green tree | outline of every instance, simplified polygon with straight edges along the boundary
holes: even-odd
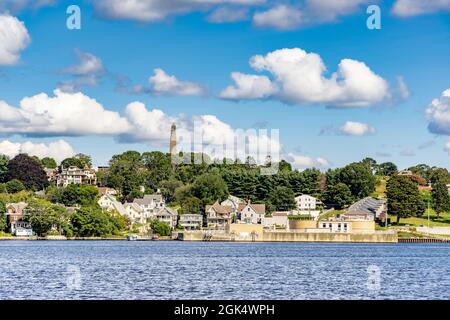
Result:
[[[398,168],[397,167],[394,163],[390,162],[385,162],[378,165],[377,174],[383,176],[391,176],[397,173],[398,172]]]
[[[57,189],[55,193],[49,197],[53,202],[63,204],[66,206],[74,206],[78,205],[85,206],[95,205],[98,194],[98,190],[96,186],[89,185],[71,184],[66,187]]]
[[[270,196],[269,201],[275,208],[278,211],[287,211],[296,208],[295,195],[294,193],[290,188],[282,186],[280,186],[275,188],[275,189]]]
[[[6,155],[0,154],[0,183],[6,182],[7,181],[8,167],[9,158]]]
[[[432,190],[433,208],[436,212],[438,216],[442,213],[445,212],[450,212],[450,197],[448,193],[448,189],[446,183],[440,180],[437,180],[432,186]]]
[[[74,235],[82,237],[91,237],[98,236],[96,237],[104,236],[112,234],[114,230],[114,225],[110,222],[110,217],[107,213],[102,211],[99,207],[95,206],[90,206],[88,207],[83,207],[75,211],[70,217],[70,223],[71,223]]]
[[[25,154],[20,154],[15,157],[9,161],[8,166],[8,180],[18,179],[22,182],[26,189],[33,190],[41,190],[47,187],[49,184],[47,176],[40,163],[37,162]]]
[[[41,163],[44,168],[53,169],[55,169],[57,167],[57,163],[56,163],[55,159],[49,157],[45,157],[39,161],[41,162]]]
[[[2,201],[0,201],[0,230],[1,232],[6,231],[7,224],[6,215],[6,207],[4,202]]]
[[[25,187],[21,181],[16,179],[14,179],[9,181],[8,181],[5,186],[6,186],[6,191],[11,194],[19,192],[25,190]]]
[[[372,158],[368,157],[366,157],[360,162],[366,166],[374,175],[377,172],[378,168],[378,166],[377,161]]]
[[[229,194],[227,185],[223,179],[219,174],[213,173],[206,173],[199,176],[194,182],[191,189],[192,191],[192,195],[200,199],[205,203],[213,203],[218,200],[221,201],[225,200]]]
[[[155,190],[160,188],[160,183],[165,180],[166,182],[173,175],[170,154],[166,154],[158,151],[152,152],[146,152],[142,154],[142,162],[149,172],[147,182],[148,186]]]
[[[338,174],[338,181],[345,184],[349,187],[352,194],[354,198],[360,199],[365,197],[372,193],[375,189],[376,185],[376,179],[371,170],[367,168],[367,166],[361,163],[351,163],[340,170]]]
[[[397,217],[397,224],[399,224],[401,218],[406,218],[412,216],[422,216],[425,210],[425,204],[418,189],[418,185],[406,176],[402,176],[394,175],[388,180],[386,193],[388,201],[388,213]]]
[[[63,206],[58,205],[54,205],[49,202],[45,200],[39,199],[33,199],[28,202],[27,210],[28,214],[27,219],[30,223],[34,232],[39,236],[43,236],[47,235],[50,230],[54,229],[63,234],[63,230],[67,229],[68,216],[67,212]]]
[[[163,222],[156,219],[152,219],[150,222],[150,227],[154,233],[155,233],[161,236],[169,236],[171,233],[171,229],[169,225]]]
[[[323,196],[324,201],[327,205],[335,207],[337,209],[341,209],[352,203],[353,199],[352,193],[348,186],[342,183],[336,183],[338,184],[328,186]]]
[[[203,214],[203,206],[202,202],[199,198],[193,197],[188,197],[181,202],[181,205],[180,214]]]
[[[175,197],[175,193],[176,189],[182,186],[182,182],[172,177],[167,180],[164,180],[160,182],[160,190],[167,203],[170,203],[174,201]]]

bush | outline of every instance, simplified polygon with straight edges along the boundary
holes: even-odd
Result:
[[[25,187],[22,182],[16,179],[15,179],[8,181],[6,184],[6,191],[11,194],[14,193],[16,193],[24,190],[25,188]]]
[[[155,219],[150,222],[150,226],[154,233],[155,233],[161,236],[169,236],[171,233],[171,229],[169,225],[156,219]]]

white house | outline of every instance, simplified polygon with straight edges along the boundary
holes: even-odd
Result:
[[[135,203],[141,207],[143,209],[144,213],[144,218],[147,219],[153,217],[160,209],[165,208],[165,202],[161,194],[154,194],[152,195],[145,195],[144,198],[138,198],[134,199],[133,203]]]
[[[179,220],[179,225],[182,227],[186,230],[198,230],[202,228],[203,220],[203,216],[200,214],[181,214]]]
[[[132,222],[133,223],[138,223],[142,224],[146,223],[146,219],[144,215],[144,211],[138,204],[134,203],[125,203],[124,206],[128,216]]]
[[[240,204],[244,204],[245,202],[245,201],[237,197],[230,195],[229,195],[227,199],[220,203],[223,206],[227,207],[231,207],[232,211],[232,213],[237,213],[238,209]]]
[[[221,206],[217,200],[213,205],[206,205],[205,209],[205,213],[207,218],[207,224],[209,228],[221,230],[226,229],[231,224],[232,218],[232,208],[228,206]]]
[[[319,201],[318,199],[312,196],[306,194],[302,194],[302,195],[295,197],[295,200],[297,205],[297,209],[300,210],[316,210],[317,205]]]
[[[97,180],[95,170],[87,168],[83,169],[73,166],[65,168],[61,166],[60,172],[56,176],[56,185],[59,187],[66,187],[71,184],[85,184],[96,185]]]
[[[173,229],[176,227],[177,223],[178,216],[176,212],[172,209],[167,207],[163,207],[158,210],[154,215],[155,218],[162,222],[163,222],[167,224]]]
[[[238,208],[238,216],[240,221],[245,223],[256,224],[261,224],[263,219],[265,215],[265,204],[252,204],[249,200],[247,204],[240,204]]]
[[[122,215],[128,216],[128,214],[123,204],[117,200],[114,196],[106,194],[99,198],[98,203],[101,208],[108,211],[116,211]]]

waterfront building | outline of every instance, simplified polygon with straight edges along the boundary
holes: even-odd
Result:
[[[262,219],[262,223],[264,227],[264,228],[275,229],[289,229],[289,222],[288,215],[289,217],[289,212],[273,212],[271,216],[265,217]]]
[[[295,200],[297,205],[297,209],[300,210],[316,210],[317,206],[321,204],[320,200],[319,200],[315,197],[306,194],[302,194],[302,195],[295,197]]]
[[[249,201],[245,204],[240,204],[238,208],[238,217],[241,222],[255,224],[261,224],[263,219],[265,215],[265,204],[253,204]]]
[[[343,216],[344,219],[355,219],[376,220],[382,218],[387,211],[386,206],[386,202],[384,199],[380,200],[372,197],[367,197],[358,201],[353,204],[348,208]]]
[[[223,206],[231,207],[234,214],[237,214],[238,210],[240,204],[244,204],[245,202],[245,201],[235,196],[229,195],[227,199],[220,203]]]
[[[150,195],[146,195],[142,198],[138,198],[134,199],[133,203],[135,203],[141,207],[144,213],[144,218],[147,219],[154,217],[154,216],[160,209],[165,207],[165,203],[164,199],[161,194],[154,194]]]
[[[232,208],[228,206],[221,206],[217,200],[213,205],[208,205],[205,207],[205,211],[207,219],[208,228],[223,230],[227,228],[230,224],[232,219]]]
[[[127,215],[130,219],[132,223],[135,223],[144,224],[147,222],[144,214],[144,210],[136,203],[132,202],[133,203],[125,203],[124,206],[127,213]]]
[[[168,207],[162,207],[164,208],[160,208],[155,214],[154,217],[160,221],[165,223],[169,225],[172,229],[176,228],[178,218],[178,214],[172,209]]]
[[[117,211],[119,214],[127,216],[128,214],[123,204],[117,200],[114,196],[110,195],[104,195],[99,198],[98,203],[101,208],[107,211]]]
[[[181,214],[179,218],[179,225],[185,229],[186,230],[199,230],[202,228],[203,222],[203,216],[200,214]]]
[[[23,202],[19,202],[17,203],[10,203],[6,204],[6,217],[7,227],[13,235],[20,236],[33,236],[33,231],[29,222],[25,221],[27,203]]]
[[[65,168],[61,165],[60,171],[56,177],[56,185],[59,187],[66,187],[71,184],[77,184],[96,185],[97,181],[96,174],[94,170],[87,168],[81,169],[75,166],[72,166]]]

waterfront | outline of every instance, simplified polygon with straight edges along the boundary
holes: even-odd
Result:
[[[212,243],[109,241],[2,241],[0,245],[0,298],[5,299],[450,299],[450,246],[446,244],[360,244],[318,243]]]

